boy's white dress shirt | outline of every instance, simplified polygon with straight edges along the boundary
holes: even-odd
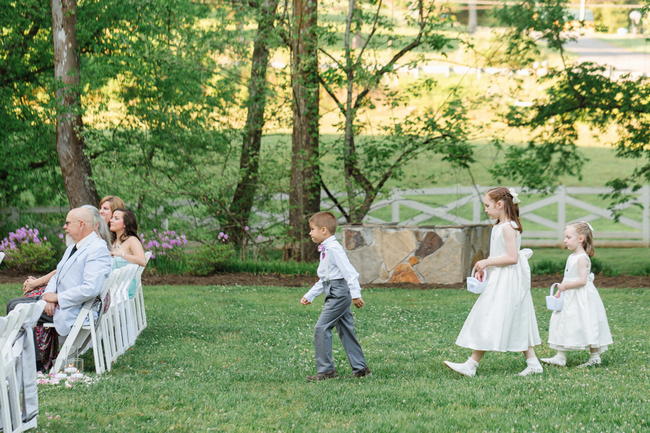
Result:
[[[342,246],[336,239],[334,234],[320,244],[321,248],[320,261],[317,271],[319,279],[309,291],[303,297],[310,302],[324,291],[323,284],[326,281],[338,279],[345,279],[350,290],[351,299],[361,298],[361,288],[358,281],[359,274],[351,264]]]

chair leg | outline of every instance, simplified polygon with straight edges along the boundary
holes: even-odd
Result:
[[[0,370],[0,408],[3,431],[6,432],[14,432],[12,424],[10,407],[9,390],[7,379],[7,375],[4,366]],[[4,362],[4,360],[0,360],[0,364]]]
[[[97,333],[94,321],[91,321],[90,326],[91,338],[93,349],[93,354],[96,372],[98,375],[104,373],[103,362],[103,350],[99,341],[97,337]]]
[[[13,424],[13,431],[21,431],[22,419],[21,406],[19,390],[19,384],[17,379],[15,365],[8,371],[9,393],[10,409],[11,413],[11,417]]]

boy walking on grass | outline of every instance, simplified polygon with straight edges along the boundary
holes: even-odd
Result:
[[[317,271],[319,280],[302,298],[300,302],[304,305],[310,305],[316,296],[325,293],[325,300],[321,314],[315,326],[314,339],[317,370],[317,375],[307,377],[307,381],[318,381],[337,377],[332,354],[332,328],[336,327],[343,346],[346,352],[355,377],[362,377],[371,374],[370,370],[367,366],[362,350],[356,338],[354,328],[354,319],[350,309],[351,302],[358,308],[363,307],[364,303],[360,293],[361,289],[358,280],[358,273],[351,264],[339,242],[335,238],[334,234],[336,230],[336,219],[331,212],[318,212],[309,219],[310,231],[310,236],[313,242],[318,244],[318,249],[320,253],[320,261]]]

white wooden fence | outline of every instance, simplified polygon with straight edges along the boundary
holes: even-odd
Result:
[[[646,185],[634,194],[634,200],[617,208],[623,212],[617,223],[613,223],[613,215],[607,208],[607,202],[597,196],[610,192],[608,187],[559,187],[553,194],[545,195],[537,191],[523,191],[517,186],[521,199],[520,212],[524,226],[523,244],[531,246],[555,246],[561,243],[565,225],[572,221],[582,220],[594,223],[597,246],[650,246],[650,185]],[[384,224],[411,225],[452,225],[484,223],[488,222],[482,209],[481,194],[489,188],[484,186],[455,186],[451,187],[408,190],[394,190],[389,197],[374,204],[364,222]],[[261,227],[288,220],[287,215],[270,213],[258,208],[255,213],[258,220],[257,225]],[[19,211],[27,213],[66,213],[67,209],[56,207],[40,207]],[[185,216],[181,210],[173,213],[173,218],[192,220],[195,224],[208,225],[217,223],[211,218],[197,220],[193,217]],[[18,218],[18,209],[0,209],[0,217]],[[332,202],[324,198],[323,209],[333,208]],[[288,201],[286,194],[279,194],[275,200]],[[189,201],[178,201],[179,206],[193,206]]]
[[[634,213],[640,213],[640,219],[624,215],[619,218],[618,223],[614,223],[612,212],[607,209],[607,202],[596,197],[611,191],[608,187],[559,187],[552,195],[544,195],[537,191],[528,191],[520,192],[520,215],[524,226],[523,242],[527,245],[548,246],[559,245],[562,240],[565,224],[574,221],[600,222],[594,224],[597,244],[615,246],[650,246],[650,185],[646,185],[634,194],[636,198],[632,201],[618,207],[624,213],[628,209]],[[395,223],[399,225],[418,225],[432,219],[450,224],[472,224],[488,222],[482,210],[481,194],[490,187],[472,187],[458,186],[454,187],[393,191],[389,198],[376,202],[365,221],[375,223]],[[452,196],[451,200],[437,206],[423,203],[422,197]],[[383,219],[376,216],[377,212],[390,207],[390,219]],[[579,196],[594,196],[599,205],[583,200]],[[610,230],[599,230],[598,225],[605,225]],[[404,210],[408,210],[408,217],[403,216]],[[467,210],[471,205],[471,217]],[[526,230],[526,222],[532,227]],[[458,211],[465,207],[464,213]]]

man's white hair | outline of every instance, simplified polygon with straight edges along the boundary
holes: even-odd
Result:
[[[93,205],[86,204],[81,206],[88,214],[91,220],[87,222],[93,226],[95,232],[106,242],[110,251],[112,243],[112,238],[108,226],[105,221],[103,217],[99,214],[99,210]]]

